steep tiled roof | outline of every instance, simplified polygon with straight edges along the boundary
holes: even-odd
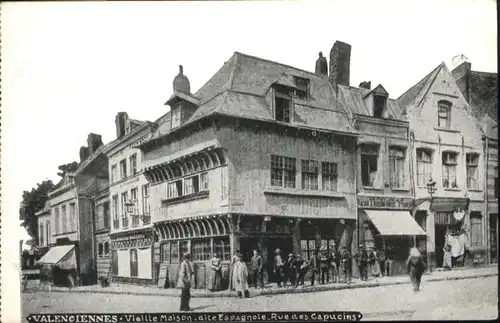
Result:
[[[369,94],[372,90],[362,88],[358,88],[349,86],[339,85],[339,92],[343,101],[345,106],[351,108],[354,114],[371,115],[371,111],[365,102],[364,97]],[[387,102],[387,106],[390,118],[395,119],[401,119],[404,110],[399,106],[396,100],[388,98]]]
[[[351,111],[343,106],[342,102],[337,100],[337,95],[326,77],[317,75],[313,73],[275,62],[235,52],[231,58],[221,67],[217,73],[193,95],[199,99],[201,103],[186,124],[212,114],[221,114],[259,120],[273,120],[270,108],[265,98],[271,86],[275,83],[285,83],[289,85],[294,81],[293,76],[309,79],[310,96],[306,101],[296,99],[294,124],[312,128],[321,128],[325,130],[356,133],[349,121],[348,115]],[[156,138],[164,134],[168,133],[170,125],[165,122],[165,126],[160,125],[158,132],[151,138]]]
[[[405,109],[410,106],[418,105],[420,101],[427,91],[432,84],[434,80],[438,74],[440,69],[444,66],[444,62],[443,62],[427,75],[404,93],[396,100],[399,106]]]
[[[498,81],[496,73],[490,73],[474,71],[471,71],[470,78],[470,103],[473,113],[476,117],[481,118],[486,115],[487,115],[496,122],[498,122]]]
[[[116,144],[120,141],[116,139],[106,144],[100,146],[94,153],[81,163],[75,172],[75,174],[78,174],[83,171],[86,167],[92,163],[92,161],[96,159],[99,155],[104,154]]]

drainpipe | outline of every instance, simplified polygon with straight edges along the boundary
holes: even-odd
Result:
[[[488,265],[491,261],[490,246],[489,232],[490,234],[490,221],[488,211],[488,171],[489,167],[488,166],[489,144],[489,140],[488,135],[484,136],[483,149],[483,166],[484,172],[483,180],[484,202],[484,217],[483,217],[485,224],[484,226],[486,229],[482,239],[486,241],[485,245],[486,261]]]
[[[414,202],[416,199],[416,190],[414,176],[414,164],[413,166],[414,160],[414,132],[409,130],[408,128],[409,147],[410,153],[409,174],[411,195],[413,196]],[[412,213],[412,217],[415,219],[417,207],[415,206],[413,209]],[[416,240],[416,236],[413,237],[413,242],[415,248],[417,245]]]

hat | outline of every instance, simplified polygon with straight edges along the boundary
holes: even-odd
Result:
[[[288,256],[288,257],[292,257],[295,255],[293,253],[289,253]]]
[[[362,248],[364,247],[363,244],[360,244],[359,247]]]
[[[189,258],[190,257],[190,253],[188,252],[187,252],[183,254],[183,259]]]
[[[281,251],[278,247],[275,251],[277,253],[279,253]]]

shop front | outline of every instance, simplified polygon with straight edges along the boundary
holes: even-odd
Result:
[[[110,234],[111,244],[111,256],[112,278],[113,283],[122,283],[142,285],[153,285],[153,272],[152,268],[153,258],[153,232],[151,228],[143,228],[145,229],[136,230],[129,232],[125,231]]]
[[[410,249],[415,246],[421,237],[425,237],[426,233],[412,216],[413,204],[413,198],[380,197],[376,196],[358,196],[358,203],[359,243],[370,249],[383,250],[387,259],[392,261],[388,266],[390,275],[406,274],[406,261],[408,257]]]

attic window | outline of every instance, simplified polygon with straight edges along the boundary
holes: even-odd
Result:
[[[172,109],[171,126],[172,130],[173,129],[180,126],[181,116],[181,111],[179,107],[176,107]]]
[[[374,95],[373,99],[374,105],[373,114],[374,112],[374,117],[381,118],[382,118],[386,107],[386,101],[387,101],[386,97],[379,95]]]
[[[275,97],[275,120],[278,121],[285,122],[289,123],[291,119],[290,117],[292,105],[292,101],[290,96],[280,92],[276,92]]]
[[[450,117],[451,105],[452,104],[447,101],[439,101],[438,104],[438,127],[446,128],[450,128]]]
[[[295,76],[294,77],[294,82],[296,86],[295,95],[300,99],[304,100],[308,98],[310,81],[308,79]]]

